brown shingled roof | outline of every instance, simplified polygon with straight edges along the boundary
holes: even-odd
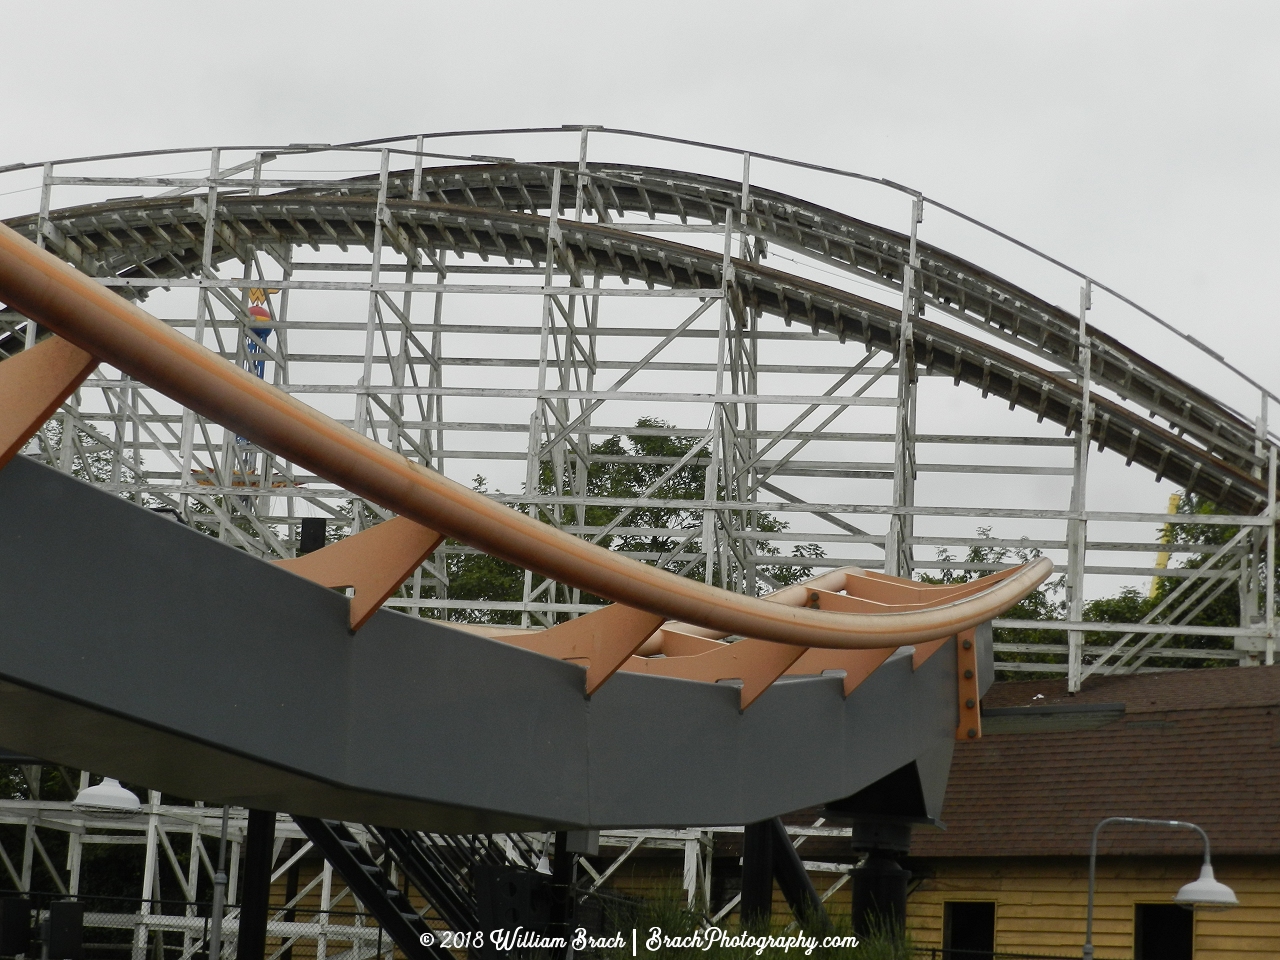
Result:
[[[999,734],[957,744],[943,814],[947,831],[916,830],[912,845],[913,857],[1087,855],[1092,828],[1106,816],[1131,816],[1191,820],[1209,832],[1214,854],[1269,855],[1280,854],[1280,666],[1268,668],[1229,668],[1091,678],[1074,698],[1067,694],[1062,680],[994,684],[983,701],[984,710],[1033,705],[1125,704],[1125,714],[1098,728]],[[1154,828],[1115,827],[1103,833],[1099,853],[1118,855],[1196,854],[1201,850],[1194,834]]]

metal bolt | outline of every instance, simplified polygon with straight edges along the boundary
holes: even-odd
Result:
[[[968,680],[973,678],[974,672],[970,669],[966,669],[964,672],[964,678]]]
[[[969,728],[967,734],[968,738],[977,738],[977,732],[976,728]]]
[[[973,709],[976,705],[974,698],[970,698],[965,701],[965,705],[967,709]]]
[[[968,639],[964,639],[962,642],[963,649],[968,650],[972,648],[972,641]]]

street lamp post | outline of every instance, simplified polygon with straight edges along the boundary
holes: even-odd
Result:
[[[225,906],[225,896],[227,883],[226,864],[226,845],[228,829],[229,805],[224,804],[222,811],[217,870],[214,876],[214,883],[208,951],[208,960],[221,960],[222,934]]]
[[[1210,843],[1206,832],[1196,824],[1183,821],[1125,817],[1108,817],[1099,822],[1093,831],[1090,852],[1085,943],[1083,947],[1083,960],[1093,960],[1092,930],[1098,835],[1104,826],[1117,823],[1150,825],[1193,830],[1199,833],[1204,843],[1204,860],[1198,879],[1184,885],[1173,898],[1175,903],[1190,908],[1199,906],[1211,909],[1225,909],[1239,904],[1234,892],[1231,888],[1215,879],[1210,859]]]

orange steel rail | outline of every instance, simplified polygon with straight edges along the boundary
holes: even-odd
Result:
[[[0,224],[0,300],[92,355],[240,435],[342,487],[418,523],[539,574],[633,608],[716,631],[801,646],[831,648],[887,648],[950,637],[995,617],[1037,587],[1054,569],[1047,557],[1025,564],[976,594],[919,608],[882,613],[844,612],[789,605],[736,594],[652,567],[583,541],[491,500],[375,442],[262,381],[185,336]]]

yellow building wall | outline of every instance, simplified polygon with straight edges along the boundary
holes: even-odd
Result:
[[[996,951],[1079,956],[1085,933],[1088,865],[1085,859],[990,859],[935,861],[934,877],[923,880],[909,896],[907,925],[915,946],[942,947],[943,902],[971,900],[996,902]],[[1241,905],[1225,912],[1196,911],[1194,926],[1195,960],[1257,960],[1280,957],[1280,858],[1217,858],[1214,865],[1217,878],[1234,889]],[[1093,934],[1097,960],[1133,960],[1134,906],[1140,903],[1169,903],[1180,886],[1198,876],[1199,862],[1191,859],[1131,858],[1102,858],[1098,864]]]
[[[674,856],[662,857],[634,857],[616,871],[609,879],[603,889],[620,895],[662,901],[683,902],[682,877],[683,862]],[[852,903],[850,883],[843,881],[824,901],[828,915],[847,926],[851,916]],[[794,917],[782,891],[775,882],[773,890],[772,927],[781,930],[793,922]],[[819,896],[823,896],[840,881],[839,873],[810,873],[810,878]],[[736,907],[719,922],[724,926],[736,928],[741,916]]]

